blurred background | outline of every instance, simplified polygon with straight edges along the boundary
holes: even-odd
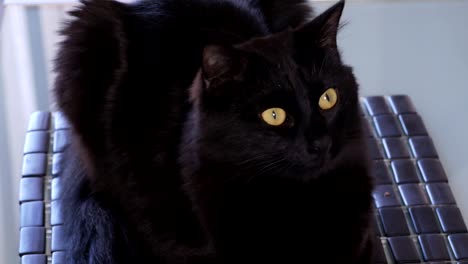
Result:
[[[362,96],[375,95],[406,94],[411,96],[433,139],[448,176],[451,187],[465,219],[468,218],[468,113],[468,0],[348,0],[344,15],[347,25],[340,34],[339,44],[346,62],[353,66],[360,83]],[[77,3],[70,0],[0,0],[0,263],[17,263],[19,208],[17,201],[24,137],[29,116],[33,111],[54,109],[50,91],[53,81],[52,63],[56,50],[56,44],[60,39],[57,32],[66,16],[66,12]],[[313,1],[319,11],[331,5],[332,1]]]

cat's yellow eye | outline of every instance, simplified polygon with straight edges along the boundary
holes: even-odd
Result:
[[[322,94],[319,100],[319,107],[323,110],[328,110],[334,107],[336,104],[338,100],[338,96],[336,90],[333,88],[329,88]]]
[[[269,125],[274,126],[279,126],[283,124],[286,120],[286,111],[281,108],[272,108],[265,110],[261,115],[262,119]]]

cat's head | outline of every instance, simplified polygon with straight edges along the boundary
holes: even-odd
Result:
[[[197,127],[195,132],[202,160],[224,165],[248,177],[276,174],[288,177],[308,180],[316,177],[347,160],[353,160],[362,154],[361,137],[358,106],[358,87],[350,67],[343,64],[337,46],[336,39],[345,2],[339,2],[312,21],[298,28],[261,38],[257,38],[233,47],[209,46],[205,48],[203,56],[203,66],[199,77],[191,89]]]

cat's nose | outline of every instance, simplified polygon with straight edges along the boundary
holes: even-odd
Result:
[[[313,143],[308,146],[308,151],[311,155],[320,157],[321,156],[326,155],[326,152],[328,152],[330,145],[330,138],[327,136],[325,136],[313,141]]]

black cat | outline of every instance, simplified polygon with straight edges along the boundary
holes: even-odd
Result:
[[[336,42],[336,37],[344,2],[338,3],[314,19],[306,0],[147,0],[132,4],[101,0],[90,0],[71,13],[74,17],[63,30],[64,38],[56,62],[57,77],[55,93],[59,109],[66,115],[73,127],[73,145],[66,151],[63,197],[68,263],[201,263],[266,263],[275,260],[285,263],[371,263],[371,183],[367,170],[367,161],[358,111],[358,86],[350,68],[342,63]]]

